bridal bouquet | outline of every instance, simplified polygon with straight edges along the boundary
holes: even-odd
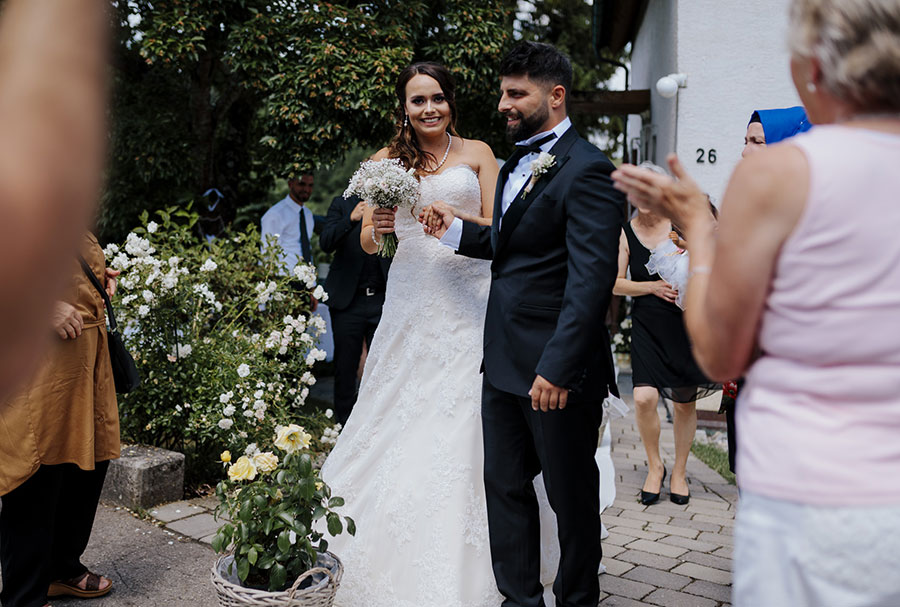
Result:
[[[345,198],[355,195],[364,200],[372,207],[389,208],[395,207],[412,209],[418,200],[419,184],[414,169],[405,169],[399,159],[385,159],[378,161],[367,161],[361,164],[359,169],[354,173],[344,194]],[[393,257],[396,251],[398,241],[394,232],[383,235],[378,251],[382,257]]]

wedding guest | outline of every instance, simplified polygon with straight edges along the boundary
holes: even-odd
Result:
[[[759,150],[800,133],[808,131],[812,126],[802,105],[793,107],[753,111],[744,140],[745,144],[741,156],[745,158]],[[736,414],[734,393],[739,392],[744,384],[744,377],[734,381],[733,389],[724,390],[720,413],[724,412],[726,421],[729,467],[732,472],[736,472],[737,437]]]
[[[0,605],[19,607],[39,607],[46,604],[48,596],[100,597],[111,591],[112,581],[89,571],[80,561],[89,539],[109,460],[119,457],[119,422],[114,382],[107,341],[103,299],[75,257],[66,265],[70,273],[69,290],[55,306],[52,322],[56,337],[33,378],[0,409],[0,567],[3,581]],[[114,295],[117,272],[105,268],[104,255],[93,234],[84,234],[81,254],[99,281],[105,281],[107,294]]]
[[[690,495],[686,477],[686,462],[696,430],[696,400],[713,392],[717,387],[704,376],[694,360],[683,322],[681,309],[676,305],[677,291],[657,274],[651,274],[646,267],[652,250],[668,239],[673,226],[667,218],[654,212],[638,209],[636,216],[624,224],[619,244],[618,275],[612,292],[616,295],[631,296],[633,301],[631,343],[635,412],[635,418],[648,459],[648,473],[641,491],[640,501],[647,506],[658,501],[667,471],[659,452],[660,421],[657,407],[660,395],[674,403],[675,458],[670,483],[670,501],[680,505],[688,503]]]
[[[900,3],[877,0],[793,0],[791,7],[791,72],[797,90],[815,129],[745,158],[736,168],[723,201],[717,238],[705,213],[703,195],[675,157],[669,159],[677,181],[632,167],[623,167],[614,176],[634,203],[667,215],[685,228],[693,273],[688,288],[685,318],[700,366],[714,379],[725,380],[747,372],[747,383],[739,397],[738,422],[742,429],[737,464],[743,490],[735,530],[733,605],[743,607],[766,605],[868,606],[900,604],[900,488],[894,480],[900,475],[900,344],[895,328],[900,311],[900,215],[896,212],[900,159]],[[750,364],[755,343],[762,355]]]
[[[335,252],[327,278],[328,306],[333,327],[335,375],[334,384],[334,404],[338,423],[346,424],[357,398],[357,371],[364,347],[370,349],[375,330],[380,320],[390,259],[366,254],[360,246],[361,221],[368,204],[356,197],[346,198],[337,195],[331,203],[320,238],[320,245],[326,253]]]
[[[31,0],[7,0],[0,4],[0,203],[0,301],[0,317],[6,320],[0,327],[0,404],[14,387],[31,374],[42,350],[50,344],[45,323],[66,284],[65,262],[76,249],[95,207],[103,168],[105,140],[106,54],[109,21],[106,12],[108,3],[91,0],[68,0],[64,2],[35,2]]]
[[[289,271],[299,262],[313,263],[311,240],[316,222],[312,210],[305,206],[313,191],[314,179],[313,174],[304,174],[298,177],[288,178],[288,194],[280,201],[268,209],[261,219],[261,234],[264,244],[271,238],[276,238],[282,249],[281,259]]]
[[[800,133],[808,131],[812,127],[802,106],[794,106],[796,107],[761,110],[757,110],[752,113],[744,140],[745,145],[742,151],[742,157],[745,158],[756,151]]]

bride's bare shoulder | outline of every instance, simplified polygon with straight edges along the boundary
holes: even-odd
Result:
[[[463,161],[475,168],[479,168],[491,162],[496,163],[496,159],[492,149],[488,144],[480,140],[460,138],[461,142],[461,148],[460,150]]]
[[[377,151],[372,157],[371,155],[370,160],[377,161],[389,158],[389,148],[385,147]]]

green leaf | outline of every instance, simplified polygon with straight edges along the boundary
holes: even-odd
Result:
[[[297,484],[301,497],[305,500],[311,500],[315,494],[316,489],[315,484],[316,480],[312,477],[302,477]]]
[[[356,532],[356,525],[355,520],[349,517],[345,517],[346,526],[347,530],[350,535],[355,536]]]
[[[247,553],[247,559],[251,565],[256,565],[258,557],[257,549],[251,547]]]
[[[245,582],[249,574],[250,566],[248,559],[244,557],[240,557],[238,560],[238,565],[237,570],[239,579],[243,582]]]
[[[331,512],[326,516],[328,532],[333,536],[337,536],[341,533],[343,529],[343,525],[339,516],[335,513]]]
[[[287,580],[287,570],[282,564],[278,563],[271,568],[269,578],[269,591],[279,591],[285,588]]]
[[[344,498],[335,496],[329,500],[328,505],[331,508],[335,508],[340,507],[345,505],[345,502]]]
[[[286,530],[281,532],[278,536],[277,541],[277,545],[280,551],[284,553],[289,553],[291,546],[289,532]]]

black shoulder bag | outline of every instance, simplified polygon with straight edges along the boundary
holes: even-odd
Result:
[[[83,257],[79,256],[79,260],[85,274],[104,300],[109,326],[107,333],[108,345],[116,392],[121,393],[129,393],[140,385],[140,377],[133,358],[127,349],[119,332],[109,297],[104,288]]]

